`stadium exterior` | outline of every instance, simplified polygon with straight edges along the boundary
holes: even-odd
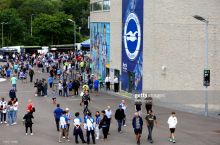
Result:
[[[112,79],[115,75],[119,76],[122,90],[129,92],[136,91],[140,92],[150,90],[175,91],[173,90],[184,91],[194,90],[195,91],[204,90],[203,81],[203,73],[205,65],[205,23],[194,18],[195,14],[203,17],[209,21],[208,30],[208,67],[211,73],[211,83],[208,89],[213,91],[220,90],[220,8],[219,0],[192,0],[188,1],[172,0],[90,0],[90,6],[91,10],[90,15],[90,27],[91,51],[93,58],[93,72],[104,77],[109,73]]]

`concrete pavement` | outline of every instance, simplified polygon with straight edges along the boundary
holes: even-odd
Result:
[[[58,132],[56,131],[55,122],[53,116],[53,111],[55,107],[52,103],[50,97],[34,97],[34,91],[33,84],[29,83],[25,84],[18,80],[18,90],[17,95],[19,99],[18,125],[7,127],[4,125],[0,125],[0,145],[16,145],[14,144],[23,145],[58,145]],[[179,111],[175,111],[177,112],[178,123],[176,133],[177,145],[220,145],[220,133],[216,133],[220,130],[220,124],[219,119],[212,118],[208,118],[198,115],[183,112]],[[115,144],[120,145],[132,145],[136,144],[131,122],[132,117],[134,112],[134,103],[132,100],[125,98],[128,106],[127,121],[127,127],[123,127],[123,133],[121,134],[117,133],[116,121],[113,118],[110,131],[110,135],[107,142],[102,142],[104,141],[98,139],[97,144],[111,145]],[[157,117],[159,124],[158,128],[154,128],[153,134],[154,144],[157,145],[169,145],[173,143],[168,142],[168,138],[169,132],[167,122],[170,112],[174,110],[156,106],[153,106],[153,109]],[[106,109],[106,106],[110,105],[114,113],[122,98],[122,97],[115,95],[111,95],[107,93],[100,93],[98,97],[91,94],[92,98],[92,103],[90,104],[90,108],[93,113],[97,110],[102,111],[100,110]],[[22,124],[22,118],[25,113],[27,103],[30,98],[33,100],[34,106],[36,107],[36,111],[33,116],[35,117],[33,126],[34,136],[25,136],[25,130]],[[76,97],[67,98],[61,97],[57,97],[57,102],[60,103],[62,108],[69,107],[72,114],[73,114],[77,111],[82,111],[82,107],[79,106],[80,98]],[[8,99],[8,91],[10,88],[10,82],[0,82],[0,97],[4,97]],[[141,144],[149,144],[146,139],[147,131],[146,124],[144,124],[144,128],[142,137]],[[64,144],[70,145],[75,144],[73,139],[72,132],[73,124],[71,124],[70,135],[70,143],[61,143]],[[39,78],[44,77],[46,78],[47,74],[38,73],[36,72],[35,78]],[[142,107],[143,113],[144,118],[145,110],[143,105]]]

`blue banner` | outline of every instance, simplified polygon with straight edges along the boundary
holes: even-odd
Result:
[[[122,0],[122,53],[122,75],[121,73],[122,90],[124,90],[130,92],[134,91],[139,92],[143,91],[142,90],[142,84],[143,70],[142,66],[143,62],[143,7],[144,3],[143,0]]]

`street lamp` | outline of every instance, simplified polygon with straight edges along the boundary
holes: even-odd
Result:
[[[2,27],[2,49],[4,45],[4,37],[3,34],[4,36],[3,30],[4,32],[4,24],[8,24],[8,22],[3,22],[1,23]]]
[[[33,16],[36,14],[31,14],[31,37],[32,35],[32,22]]]
[[[194,17],[194,18],[200,21],[205,23],[205,70],[209,69],[208,68],[208,25],[209,21],[206,19],[200,16],[196,15],[192,17]],[[207,91],[208,87],[209,86],[205,86],[205,116],[208,116],[208,89]]]
[[[82,28],[81,27],[77,28],[79,29],[79,35],[80,33]]]
[[[76,22],[74,20],[70,19],[67,20],[71,22],[74,24],[74,47],[76,50]]]

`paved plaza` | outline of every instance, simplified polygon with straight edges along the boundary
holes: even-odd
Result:
[[[35,97],[34,94],[35,90],[34,85],[28,82],[27,84],[19,82],[17,86],[18,90],[17,94],[19,101],[18,124],[13,126],[8,127],[4,124],[0,126],[0,145],[52,145],[65,144],[69,145],[75,144],[74,139],[72,135],[73,128],[73,124],[71,124],[70,137],[70,143],[58,143],[58,138],[59,134],[56,130],[54,118],[53,113],[55,106],[52,104],[51,97]],[[193,114],[176,111],[177,113],[178,123],[177,127],[176,134],[177,145],[220,145],[220,120],[213,118],[206,118],[206,117]],[[127,122],[127,126],[122,128],[123,131],[120,135],[117,131],[116,121],[113,119],[110,130],[110,135],[107,142],[103,142],[102,140],[98,140],[96,144],[115,145],[134,145],[136,144],[131,122],[133,116],[134,110],[134,103],[132,100],[125,98],[128,106]],[[166,122],[172,110],[156,106],[153,106],[153,109],[157,117],[159,123],[158,128],[154,128],[153,134],[154,144],[157,145],[169,145],[173,143],[168,142],[168,137],[169,133],[168,126]],[[96,110],[100,111],[104,109],[109,105],[110,105],[114,113],[123,97],[115,95],[111,95],[108,93],[101,93],[97,96],[91,94],[92,102],[90,105],[93,115]],[[35,119],[34,120],[33,130],[34,134],[33,136],[25,136],[25,128],[22,123],[23,116],[26,112],[26,108],[29,99],[33,99],[33,103],[36,108],[36,112],[34,114]],[[70,97],[66,98],[62,97],[57,97],[57,102],[61,104],[61,108],[69,107],[72,114],[78,111],[82,112],[82,108],[79,104],[81,98],[77,97]],[[8,94],[11,85],[9,81],[4,82],[0,82],[0,97],[5,97],[7,101],[9,99]],[[151,144],[147,142],[147,129],[145,121],[144,126],[141,142],[141,144]],[[47,74],[45,72],[44,74],[36,72],[35,78],[47,78]],[[145,117],[145,110],[142,105],[143,114]]]

